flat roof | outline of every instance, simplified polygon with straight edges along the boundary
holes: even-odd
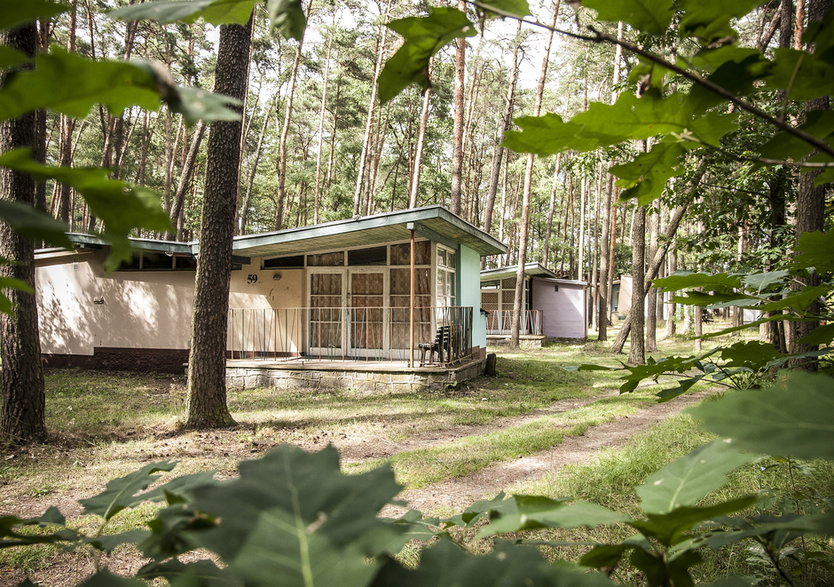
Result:
[[[236,256],[257,257],[287,256],[312,252],[342,249],[409,239],[412,228],[419,236],[456,248],[458,244],[465,244],[483,256],[505,253],[507,249],[503,243],[439,205],[334,221],[312,226],[287,229],[265,233],[235,236],[233,242],[233,252]],[[177,242],[158,239],[130,238],[132,245],[138,249],[176,254],[197,254],[199,250],[199,241]],[[108,244],[105,240],[93,235],[77,233],[67,233],[70,240],[77,246],[83,248],[99,248]],[[45,253],[44,249],[36,252]]]
[[[288,229],[267,233],[237,236],[234,240],[233,251],[250,256],[274,256],[300,254],[315,251],[340,249],[408,239],[412,228],[421,236],[441,243],[452,244],[463,243],[483,256],[505,253],[507,249],[503,243],[439,205],[378,214],[370,216],[334,221],[312,226]]]
[[[524,270],[525,275],[531,277],[541,277],[545,278],[549,281],[568,284],[587,285],[587,282],[579,280],[571,280],[558,277],[556,273],[548,269],[537,262],[525,263]],[[482,270],[480,274],[481,282],[508,278],[517,276],[518,264],[502,267]]]

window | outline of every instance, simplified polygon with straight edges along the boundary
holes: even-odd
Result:
[[[437,250],[437,265],[435,299],[435,305],[439,307],[451,306],[455,306],[456,295],[455,253],[438,245]]]
[[[278,257],[264,260],[262,266],[264,269],[277,268],[295,268],[304,267],[304,255],[297,255],[295,256]]]
[[[307,255],[306,262],[307,260],[307,266],[344,266],[344,251],[335,251],[337,252],[324,253]]]
[[[410,243],[402,243],[404,244],[391,245],[391,265],[410,265]],[[419,241],[415,243],[415,265],[429,265],[431,257],[431,249],[429,241]]]
[[[385,246],[351,250],[348,251],[348,266],[354,266],[381,265],[387,265],[387,247]]]

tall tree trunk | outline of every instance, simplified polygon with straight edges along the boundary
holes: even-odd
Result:
[[[650,281],[654,279],[687,209],[691,199],[698,187],[706,169],[706,162],[702,162],[692,178],[683,203],[675,208],[664,232],[664,237],[656,252],[655,256],[650,262],[646,270],[644,284],[644,291],[651,285]],[[624,319],[622,327],[610,350],[615,353],[621,352],[625,341],[629,334],[631,326],[631,312],[629,312]]]
[[[329,76],[332,46],[335,33],[331,30],[327,45],[322,83],[322,92],[320,104],[318,125],[317,144],[315,177],[314,198],[313,224],[318,224],[319,220],[319,214],[321,190],[323,148],[324,142],[324,131],[326,108],[328,92]]]
[[[184,205],[186,194],[189,189],[198,154],[204,133],[205,129],[205,125],[201,120],[196,126],[182,168],[180,176],[170,212],[171,221],[175,226],[175,233],[169,233],[169,238],[175,238],[180,241],[183,237],[184,219]]]
[[[73,132],[76,122],[74,118],[62,114],[59,119],[60,129],[60,140],[58,158],[58,165],[62,167],[70,167],[72,163]],[[57,200],[52,202],[53,215],[58,219],[66,223],[70,222],[71,211],[70,207],[71,199],[71,187],[65,183],[60,183],[56,185],[57,195]],[[77,1],[73,0],[70,7],[67,37],[67,51],[73,54],[76,50],[77,6]]]
[[[2,411],[0,415],[0,438],[3,442],[22,443],[46,440],[44,379],[40,351],[37,305],[34,293],[7,288],[5,292],[15,310],[13,314],[0,313],[0,359],[2,363]],[[34,243],[16,232],[4,222],[0,224],[0,257],[11,262],[0,264],[0,277],[18,279],[35,290]],[[0,123],[0,152],[22,147],[36,148],[36,117],[34,112]],[[31,205],[35,204],[35,184],[31,175],[0,168],[0,197]],[[15,30],[0,32],[0,45],[4,45],[34,57],[37,44],[37,30],[34,23]],[[0,77],[0,88],[7,82],[9,72],[4,72]]]
[[[364,199],[364,195],[371,138],[373,131],[373,122],[376,116],[378,83],[377,82],[383,66],[383,62],[386,50],[388,27],[382,26],[374,67],[367,117],[360,156],[354,193],[354,201],[353,212],[354,216],[359,215]],[[391,5],[391,0],[387,0],[383,20],[387,22]]]
[[[414,160],[412,166],[412,176],[410,182],[409,201],[408,208],[416,208],[418,205],[419,182],[422,164],[422,159],[430,107],[431,88],[427,88],[423,94],[420,122],[414,155]]]
[[[650,284],[646,293],[647,303],[647,310],[645,323],[646,329],[646,352],[657,352],[657,303],[658,301],[657,288]],[[658,242],[659,220],[659,214],[651,213],[648,220],[649,243],[646,258],[650,259],[654,259],[657,251]]]
[[[491,232],[495,200],[501,175],[502,164],[506,150],[501,144],[504,134],[511,128],[513,112],[515,107],[515,93],[520,65],[519,52],[522,40],[521,33],[521,21],[518,21],[513,54],[513,63],[505,101],[505,107],[501,130],[495,143],[495,154],[491,171],[489,187],[486,200],[482,229],[486,232]]]
[[[645,274],[645,230],[646,210],[644,206],[638,206],[634,213],[632,228],[632,268],[631,327],[631,342],[628,362],[632,364],[645,364],[644,322],[645,316],[644,312]]]
[[[797,241],[804,232],[823,231],[825,224],[825,202],[828,185],[815,186],[814,181],[821,171],[817,170],[800,174],[796,205],[796,225],[795,232]],[[791,324],[791,352],[798,353],[816,350],[819,345],[800,343],[799,338],[807,335],[820,326],[820,321],[798,321]],[[827,9],[831,7],[831,0],[808,0],[807,7],[808,21],[809,25],[822,20]],[[825,96],[806,102],[804,107],[805,115],[830,108],[829,97]],[[817,272],[799,279],[798,287],[812,287],[820,284],[820,276]],[[818,359],[798,362],[797,366],[814,372],[818,367]],[[815,301],[807,308],[810,315],[819,315],[821,308],[820,301]]]
[[[527,156],[522,195],[521,214],[519,226],[518,257],[511,329],[510,348],[518,348],[519,344],[522,316],[521,312],[524,299],[524,285],[526,257],[528,243],[529,221],[529,213],[535,155],[531,153]],[[554,33],[552,29],[556,24],[561,0],[557,0],[554,4],[551,29],[548,34],[548,38],[539,75],[536,97],[532,116],[540,115],[551,47]]]
[[[561,170],[561,161],[562,153],[558,153],[556,157],[551,187],[546,226],[546,230],[544,242],[545,249],[544,254],[544,263],[546,267],[550,267],[552,248],[552,244],[553,222],[555,210],[555,206],[559,174]]]
[[[456,39],[453,125],[451,171],[451,186],[450,195],[452,212],[458,216],[461,212],[461,194],[463,159],[464,121],[465,99],[465,63],[466,39],[462,37]],[[466,14],[466,0],[458,0],[458,9]]]
[[[289,134],[292,119],[294,98],[297,81],[298,72],[301,60],[303,44],[303,38],[298,43],[291,71],[284,116],[279,142],[279,151],[277,165],[277,178],[278,184],[276,198],[275,229],[279,230],[283,227],[285,208],[287,204],[286,181]]]
[[[246,189],[242,203],[238,206],[236,228],[238,234],[245,234],[248,226],[251,197],[259,164],[263,151],[263,145],[266,132],[273,110],[276,109],[278,100],[276,96],[272,101],[268,103],[260,131],[254,157],[246,185]]]
[[[669,338],[673,337],[676,333],[676,302],[670,302],[668,306],[668,314],[666,324],[666,337]],[[677,271],[677,252],[673,247],[668,254],[668,274],[670,275]]]
[[[201,225],[200,246],[195,285],[191,346],[188,370],[188,400],[186,426],[192,428],[203,428],[228,426],[234,423],[226,404],[225,372],[226,368],[226,340],[229,300],[229,284],[232,266],[232,243],[237,193],[239,186],[240,146],[242,127],[241,121],[212,123],[209,133],[207,154],[206,179]],[[214,92],[244,101],[248,74],[248,58],[252,23],[251,18],[246,26],[234,25],[221,25],[218,51]]]

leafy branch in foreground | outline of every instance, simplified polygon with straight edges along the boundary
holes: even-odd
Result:
[[[143,580],[166,579],[171,585],[333,585],[518,585],[522,584],[595,586],[612,585],[607,576],[626,563],[641,571],[648,585],[690,586],[705,549],[717,550],[742,541],[753,541],[774,556],[774,574],[785,573],[777,553],[804,540],[798,554],[806,565],[824,564],[812,547],[820,537],[834,536],[834,516],[829,505],[808,504],[806,513],[782,510],[761,495],[744,495],[718,501],[713,494],[728,483],[728,474],[759,459],[758,454],[834,460],[834,405],[831,379],[820,375],[793,374],[774,388],[733,394],[700,404],[693,413],[721,437],[651,474],[637,489],[642,515],[629,515],[590,502],[519,495],[478,502],[460,514],[447,518],[426,518],[415,510],[398,519],[379,518],[380,509],[394,501],[400,489],[389,466],[351,477],[340,472],[338,452],[331,446],[315,454],[284,445],[255,460],[241,463],[238,478],[217,482],[209,472],[189,475],[158,484],[160,472],[171,471],[173,463],[155,463],[108,483],[103,493],[82,501],[84,513],[98,515],[103,522],[92,537],[67,528],[65,518],[54,507],[38,518],[24,520],[11,516],[0,518],[0,549],[52,543],[109,553],[121,544],[134,544],[149,560],[135,575]],[[634,535],[616,543],[569,543],[538,540],[537,529],[586,528],[615,525],[627,527]],[[107,534],[108,523],[125,510],[145,502],[164,502],[146,529]],[[585,546],[586,552],[578,561],[582,567],[602,570],[581,572],[575,564],[548,560],[532,545]],[[404,567],[394,556],[411,540],[426,541],[418,565]],[[497,541],[486,555],[471,554],[460,531],[480,542],[511,533],[515,542]],[[82,584],[129,584],[102,568]],[[212,559],[197,555],[197,551],[214,553]]]

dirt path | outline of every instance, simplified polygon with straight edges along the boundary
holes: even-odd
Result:
[[[469,476],[449,480],[418,489],[404,491],[397,498],[407,503],[407,507],[389,506],[383,511],[383,515],[395,517],[404,513],[409,509],[417,509],[427,514],[440,510],[461,511],[476,501],[491,498],[503,490],[512,494],[512,486],[521,482],[527,482],[558,471],[565,466],[592,462],[602,448],[622,447],[630,438],[708,396],[711,392],[700,392],[682,396],[672,401],[653,405],[634,414],[589,429],[585,434],[566,438],[562,443],[548,450],[512,461],[499,463]]]
[[[352,436],[342,439],[333,439],[332,443],[339,450],[343,463],[360,462],[368,459],[388,458],[398,453],[428,448],[453,443],[456,439],[469,436],[486,434],[521,425],[542,417],[566,412],[580,408],[603,398],[617,396],[616,390],[588,397],[559,400],[549,406],[516,416],[498,418],[488,424],[480,425],[458,425],[414,434],[403,440],[398,442],[379,436],[359,438]]]

